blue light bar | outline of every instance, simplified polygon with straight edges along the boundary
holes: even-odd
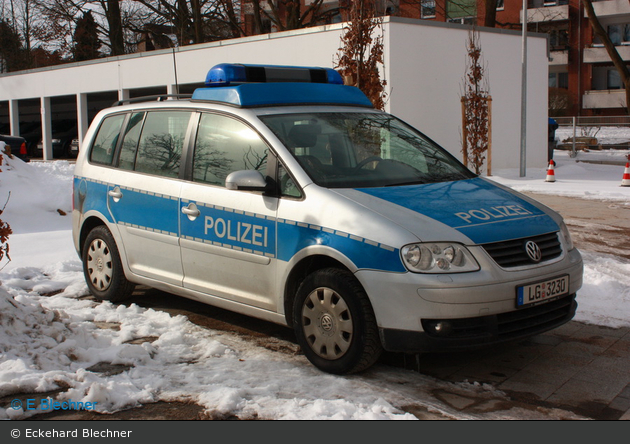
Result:
[[[322,105],[339,105],[367,107],[373,108],[371,101],[356,87],[344,85],[340,73],[330,68],[289,66],[229,64],[215,65],[208,73],[205,82],[206,87],[196,89],[192,96],[193,100],[217,102],[243,107],[250,107],[317,104]]]
[[[209,87],[214,86],[225,86],[233,84],[252,83],[299,82],[300,83],[323,83],[343,85],[343,80],[338,72],[330,68],[289,66],[261,65],[231,64],[224,63],[217,65],[210,69],[206,77],[205,85]]]
[[[292,105],[334,105],[368,107],[374,107],[371,102],[359,88],[336,84],[308,83],[247,83],[222,87],[197,88],[192,95],[192,100],[218,102],[241,107],[254,107]]]

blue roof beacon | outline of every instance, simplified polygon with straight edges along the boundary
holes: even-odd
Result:
[[[241,107],[254,107],[288,105],[311,105],[309,104],[373,107],[371,101],[356,87],[344,85],[340,74],[332,68],[232,64],[219,64],[209,70],[205,82],[206,87],[195,89],[191,100],[219,102]]]

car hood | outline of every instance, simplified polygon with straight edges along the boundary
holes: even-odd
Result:
[[[433,240],[453,241],[462,236],[440,239],[435,236],[437,231],[441,237],[446,235],[445,228],[453,229],[476,244],[482,244],[527,237],[557,231],[559,227],[545,207],[515,192],[500,187],[484,179],[476,178],[466,180],[428,184],[347,190],[345,196],[388,218],[417,236],[420,240]]]

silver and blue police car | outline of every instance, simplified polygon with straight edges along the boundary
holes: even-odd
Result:
[[[99,112],[85,137],[85,148],[78,153],[74,181],[73,237],[91,293],[98,299],[120,301],[130,296],[137,283],[292,327],[307,358],[321,370],[339,374],[361,371],[375,363],[383,350],[411,353],[463,350],[519,339],[558,327],[573,318],[576,310],[576,293],[582,284],[583,262],[560,216],[540,203],[475,175],[441,147],[396,117],[375,109],[359,89],[345,85],[336,70],[322,68],[221,64],[209,70],[205,87],[197,89],[191,98],[124,103]]]

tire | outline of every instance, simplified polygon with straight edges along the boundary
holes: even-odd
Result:
[[[311,363],[321,370],[333,374],[346,374],[360,372],[372,366],[378,359],[382,351],[375,315],[364,289],[351,273],[341,269],[329,268],[316,271],[306,277],[298,289],[293,310],[294,328],[297,340],[304,353]]]
[[[117,246],[109,230],[101,224],[90,231],[85,241],[82,253],[83,268],[86,281],[90,291],[95,298],[102,301],[120,302],[129,298],[134,290],[135,285],[127,280],[125,276]]]

